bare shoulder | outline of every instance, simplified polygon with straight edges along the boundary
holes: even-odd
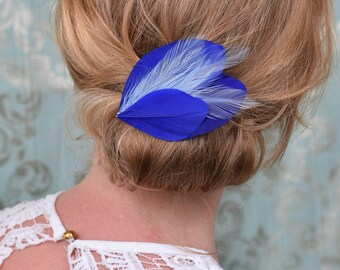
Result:
[[[26,248],[22,250],[16,250],[5,260],[1,266],[1,270],[16,270],[20,269],[31,270],[44,270],[48,269],[59,270],[64,270],[69,269],[69,265],[67,260],[66,251],[66,242],[46,242],[36,246],[31,246]]]
[[[6,208],[0,211],[0,268],[12,270],[21,269],[57,269],[68,269],[66,255],[66,246],[64,241],[59,241],[62,228],[57,227],[55,222],[51,223],[49,219],[51,216],[51,209],[57,194],[49,194],[39,200],[24,201],[12,207]]]

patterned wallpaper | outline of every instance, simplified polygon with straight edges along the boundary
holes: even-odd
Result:
[[[340,270],[340,157],[338,153],[340,149],[340,128],[337,124],[340,117],[339,71],[335,70],[329,84],[325,99],[312,119],[310,128],[306,130],[300,129],[296,132],[280,165],[268,171],[262,172],[247,183],[239,187],[227,188],[221,202],[217,227],[216,240],[221,250],[222,265],[227,269],[234,270],[300,269],[307,270]],[[86,171],[85,158],[90,152],[90,142],[72,140],[81,134],[72,120],[68,120],[71,128],[71,134],[66,130],[67,105],[72,95],[72,84],[63,65],[51,36],[48,18],[52,0],[0,0],[0,208],[13,205],[25,199],[36,199],[59,190],[66,189],[79,181]],[[340,45],[340,1],[334,0],[335,11],[337,16],[337,38]]]

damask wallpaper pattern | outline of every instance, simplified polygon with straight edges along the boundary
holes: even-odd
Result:
[[[219,213],[216,238],[221,251],[222,265],[228,270],[265,270],[269,269],[314,270],[340,270],[340,144],[340,129],[338,123],[340,116],[339,70],[335,70],[328,87],[325,99],[312,119],[310,128],[306,130],[298,130],[290,144],[282,163],[269,171],[262,172],[249,182],[239,187],[227,188],[223,197]],[[36,199],[59,190],[66,189],[79,181],[86,172],[86,158],[91,150],[91,142],[74,141],[67,133],[65,122],[67,117],[66,110],[72,95],[72,83],[63,65],[51,35],[48,16],[53,0],[0,0],[0,208],[12,205],[26,199]],[[333,0],[337,17],[337,39],[340,44],[340,2]],[[70,126],[74,128],[71,135],[76,138],[81,133],[71,120]]]

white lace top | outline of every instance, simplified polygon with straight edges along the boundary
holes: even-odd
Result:
[[[216,260],[211,255],[195,254],[180,246],[175,246],[167,244],[144,242],[127,242],[87,240],[81,240],[77,239],[68,243],[66,254],[71,270],[87,270],[108,269],[112,270],[135,269],[149,269],[153,270],[174,269],[181,269],[186,270],[197,269],[223,270]],[[0,212],[0,269],[3,262],[10,256],[13,251],[25,249],[27,247],[40,244],[49,241],[65,241],[63,237],[65,229],[55,209],[55,201],[61,191],[35,201],[25,201],[11,208],[6,208]],[[206,251],[199,249],[190,247],[191,250],[206,253]]]

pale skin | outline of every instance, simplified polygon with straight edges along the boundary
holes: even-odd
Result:
[[[98,153],[94,150],[92,166],[84,179],[78,184],[60,195],[56,202],[56,210],[65,228],[74,231],[79,239],[90,240],[126,241],[139,242],[148,242],[172,244],[197,248],[212,252],[216,251],[214,236],[215,220],[220,199],[223,192],[223,188],[213,192],[186,194],[171,194],[167,192],[158,192],[139,189],[133,192],[123,187],[119,187],[110,182],[97,161]],[[61,270],[69,269],[66,254],[67,242],[61,241],[56,243],[48,242],[19,251],[15,251],[4,263],[1,270],[15,270],[19,269],[32,270],[44,270],[48,269]],[[218,260],[216,253],[213,257]]]

